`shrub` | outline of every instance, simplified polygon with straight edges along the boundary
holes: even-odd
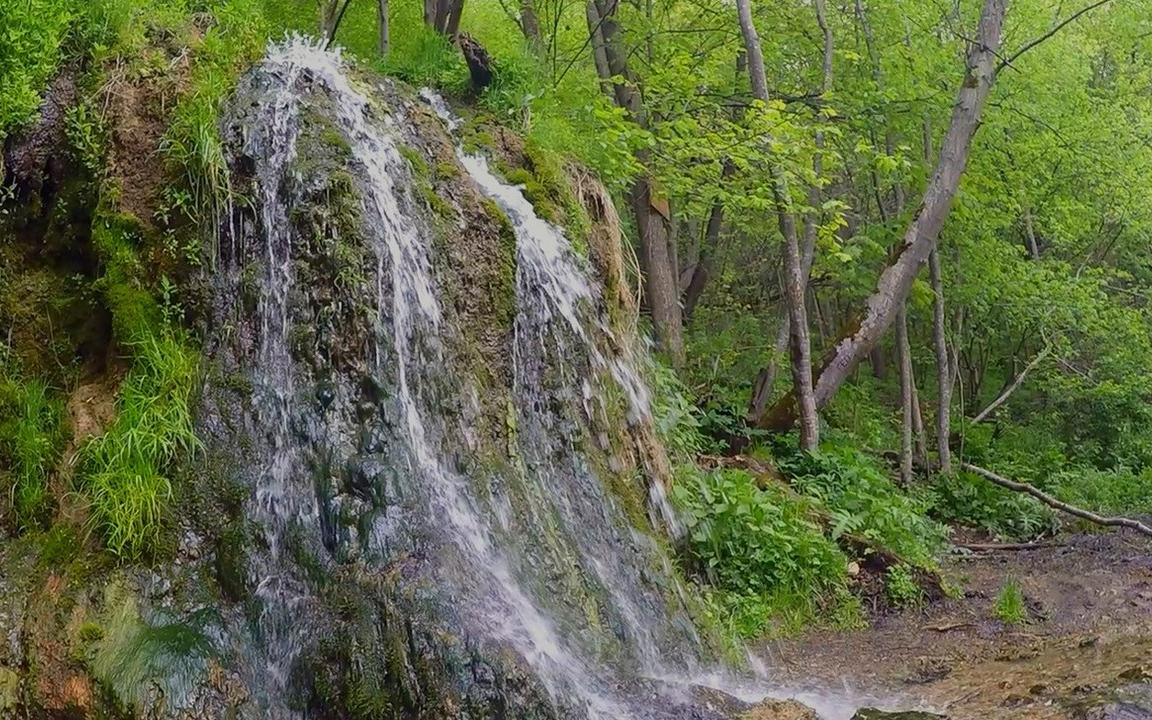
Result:
[[[891,567],[887,570],[885,580],[885,593],[890,603],[896,608],[911,608],[918,607],[923,603],[924,597],[923,590],[916,581],[913,569],[906,565],[900,564]]]
[[[1023,593],[1018,582],[1013,578],[1006,579],[997,596],[994,607],[994,613],[997,618],[1009,625],[1017,625],[1024,624],[1027,620],[1028,614]]]
[[[826,444],[824,450],[816,453],[793,453],[780,461],[780,468],[794,487],[817,499],[828,508],[836,521],[831,533],[834,538],[846,533],[856,534],[884,546],[915,566],[930,569],[936,567],[936,557],[943,548],[946,536],[945,528],[925,516],[930,504],[902,491],[872,459],[852,447]]]
[[[811,518],[815,504],[782,488],[758,487],[752,475],[735,469],[704,472],[685,469],[673,492],[689,530],[688,555],[719,591],[713,598],[732,628],[745,637],[762,633],[773,618],[786,629],[794,629],[825,614],[835,618],[855,617],[852,612],[837,609],[847,601],[847,558]]]
[[[939,476],[928,493],[933,516],[943,521],[983,530],[998,538],[1013,540],[1023,540],[1054,532],[1058,526],[1058,520],[1052,511],[1032,498],[1007,490],[968,473],[960,473],[953,476]]]

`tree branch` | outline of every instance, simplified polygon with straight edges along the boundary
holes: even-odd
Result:
[[[967,463],[960,463],[961,469],[975,474],[1001,487],[1030,495],[1048,506],[1074,516],[1102,526],[1125,527],[1152,538],[1152,528],[1138,521],[1128,518],[1102,516],[1087,510],[1065,503],[1029,484],[1009,480],[983,468]]]
[[[1043,350],[1038,353],[1027,366],[1023,369],[1006,389],[971,421],[973,424],[977,424],[987,419],[988,416],[1005,402],[1019,387],[1027,376],[1051,351],[1051,346],[1046,346]]]
[[[997,74],[1006,67],[1011,67],[1016,60],[1024,54],[1046,41],[1058,33],[1065,27],[1089,12],[1112,1],[1110,0],[1097,0],[1097,1],[1081,9],[1056,25],[1045,34],[1025,44],[1022,48],[1012,55],[1002,60],[995,70]]]

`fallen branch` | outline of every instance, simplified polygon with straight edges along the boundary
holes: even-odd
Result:
[[[971,424],[977,424],[985,420],[990,414],[1004,403],[1019,387],[1027,376],[1051,351],[1051,346],[1046,346],[1043,350],[1036,355],[1030,363],[1026,366],[1006,389],[982,411],[972,419]]]
[[[1125,527],[1136,531],[1152,538],[1152,528],[1136,520],[1122,517],[1106,517],[1061,501],[1030,484],[1012,481],[983,468],[967,463],[961,463],[960,467],[964,470],[978,475],[995,484],[1008,489],[1030,495],[1048,506],[1074,516],[1102,526],[1119,527]]]
[[[1029,543],[954,543],[954,547],[975,551],[1026,551],[1060,546],[1062,543],[1048,542],[1033,542]]]

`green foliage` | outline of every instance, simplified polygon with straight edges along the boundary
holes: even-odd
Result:
[[[720,592],[712,598],[734,630],[745,637],[762,634],[774,620],[788,631],[823,617],[852,618],[852,610],[836,610],[841,604],[852,604],[847,592],[847,559],[812,518],[817,503],[774,486],[758,487],[750,473],[734,470],[702,472],[683,471],[672,493],[689,529],[688,554]]]
[[[933,516],[945,521],[986,531],[996,537],[1011,540],[1025,540],[1055,531],[1059,522],[1050,509],[1031,498],[1002,488],[969,473],[960,473],[953,476],[942,476],[936,479],[929,493]]]
[[[53,470],[64,439],[62,403],[52,390],[34,378],[26,378],[8,371],[0,357],[0,494],[5,504],[9,503],[17,524],[24,529],[40,526],[47,520],[52,509],[52,501],[48,489],[48,479]]]
[[[229,174],[219,130],[220,112],[240,73],[260,55],[262,38],[268,33],[265,21],[253,0],[248,2],[208,2],[215,22],[206,30],[194,48],[195,60],[189,85],[174,109],[161,148],[166,159],[180,172],[191,195],[196,214],[219,220],[231,193]]]
[[[175,335],[165,333],[141,338],[129,344],[134,362],[117,395],[117,420],[106,433],[85,446],[82,454],[83,484],[91,499],[93,520],[111,551],[118,556],[133,559],[157,552],[168,518],[173,491],[167,471],[172,462],[188,457],[199,445],[193,427],[190,408],[192,391],[197,377],[197,357]]]
[[[1021,625],[1028,621],[1028,613],[1023,592],[1017,580],[1011,577],[1006,579],[998,593],[994,605],[994,613],[997,618],[1008,625]]]
[[[14,0],[0,5],[0,89],[0,141],[16,127],[29,121],[35,114],[40,102],[40,96],[62,56],[61,47],[74,16],[73,3],[54,0]]]
[[[901,564],[890,567],[887,571],[885,577],[885,593],[889,601],[894,607],[903,609],[919,607],[924,602],[924,595],[923,590],[917,582],[913,569],[906,565]]]
[[[821,452],[813,454],[796,453],[780,461],[780,469],[797,489],[816,499],[828,508],[835,520],[831,533],[834,538],[846,533],[859,535],[892,550],[909,563],[922,568],[935,568],[937,555],[943,549],[946,536],[944,528],[926,517],[927,503],[900,490],[877,464],[862,452],[851,447],[828,444]]]

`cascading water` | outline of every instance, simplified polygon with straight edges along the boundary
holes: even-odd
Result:
[[[404,151],[407,122],[402,103],[386,103],[335,54],[298,38],[273,47],[242,89],[233,164],[253,180],[256,212],[226,247],[221,287],[238,295],[255,284],[254,302],[235,301],[228,311],[256,336],[243,358],[254,389],[246,424],[258,438],[249,461],[253,491],[247,513],[262,535],[248,567],[258,607],[250,685],[264,688],[262,717],[291,717],[300,713],[277,698],[290,695],[304,657],[323,639],[325,581],[343,567],[411,582],[409,595],[429,596],[470,652],[497,658],[510,649],[545,692],[551,716],[569,718],[674,718],[690,716],[671,695],[655,703],[633,686],[638,679],[698,676],[708,655],[688,613],[662,541],[649,520],[630,511],[610,483],[645,484],[642,476],[625,477],[624,450],[609,432],[650,422],[647,397],[630,342],[614,336],[595,282],[560,230],[539,218],[520,190],[495,178],[483,158],[457,151],[457,158],[481,194],[498,205],[515,235],[515,312],[507,342],[512,374],[506,386],[484,388],[468,355],[467,329],[455,318],[460,309],[446,299],[444,247],[414,189],[419,181]],[[506,398],[506,443],[497,448],[478,432],[485,393]],[[353,192],[354,234],[336,212],[306,212],[317,197],[328,203],[339,187]],[[656,481],[647,505],[653,521],[675,531],[675,519]],[[338,148],[338,171],[315,172],[316,137]]]

